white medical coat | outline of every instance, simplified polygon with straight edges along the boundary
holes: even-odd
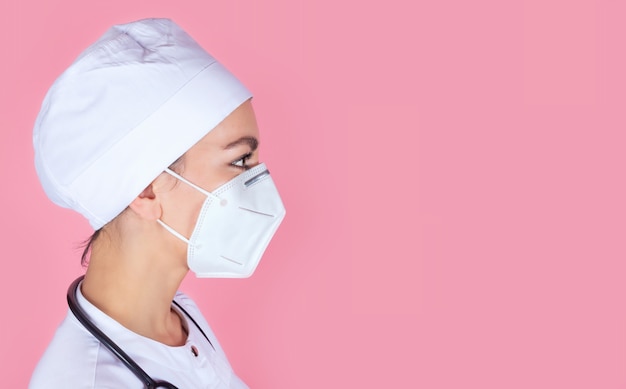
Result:
[[[185,294],[178,292],[174,298],[194,319],[207,335],[215,348],[214,350],[199,330],[183,313],[178,313],[187,323],[189,334],[185,345],[177,347],[168,346],[137,334],[127,329],[87,301],[78,289],[77,298],[80,305],[90,319],[149,375],[156,380],[166,380],[181,389],[196,388],[242,389],[247,387],[234,373],[223,351],[210,327],[194,302]],[[81,325],[69,310],[68,314],[57,330],[54,337],[34,371],[29,388],[34,389],[44,388],[49,389],[118,388],[142,388],[143,384],[128,368]],[[197,357],[192,351],[192,347],[197,348]]]

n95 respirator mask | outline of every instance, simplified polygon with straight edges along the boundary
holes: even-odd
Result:
[[[187,257],[188,266],[198,277],[231,278],[243,278],[251,276],[255,270],[266,248],[285,215],[285,209],[269,172],[264,164],[260,164],[237,176],[228,182],[211,192],[206,191],[169,169],[164,171],[204,194],[206,198],[202,206],[191,237],[188,239],[160,220],[157,221],[170,232],[188,244]]]

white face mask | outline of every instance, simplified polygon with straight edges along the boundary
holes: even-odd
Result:
[[[258,264],[263,253],[285,215],[285,209],[268,170],[264,164],[260,164],[237,176],[212,192],[206,191],[167,168],[168,173],[207,196],[200,211],[195,227],[190,238],[186,238],[159,219],[158,222],[174,235],[188,244],[187,260],[189,268],[199,277],[240,278],[251,276]]]

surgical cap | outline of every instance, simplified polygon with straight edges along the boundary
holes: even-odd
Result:
[[[113,26],[97,41],[85,50],[53,84],[46,95],[35,124],[33,138],[37,173],[46,194],[56,204],[76,211],[83,215],[94,229],[99,229],[118,215],[166,168],[189,149],[241,104],[252,96],[246,87],[170,19],[146,19],[126,24]]]

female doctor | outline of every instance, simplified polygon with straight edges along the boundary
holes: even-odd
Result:
[[[149,19],[113,27],[82,53],[54,83],[45,98],[34,128],[35,164],[42,186],[52,201],[86,216],[95,231],[86,248],[91,251],[86,274],[71,285],[67,293],[70,310],[34,371],[30,388],[247,388],[233,372],[220,345],[194,302],[177,289],[190,268],[199,277],[246,277],[252,275],[265,248],[285,215],[283,206],[266,166],[258,161],[259,134],[248,90],[230,73],[171,20]]]

